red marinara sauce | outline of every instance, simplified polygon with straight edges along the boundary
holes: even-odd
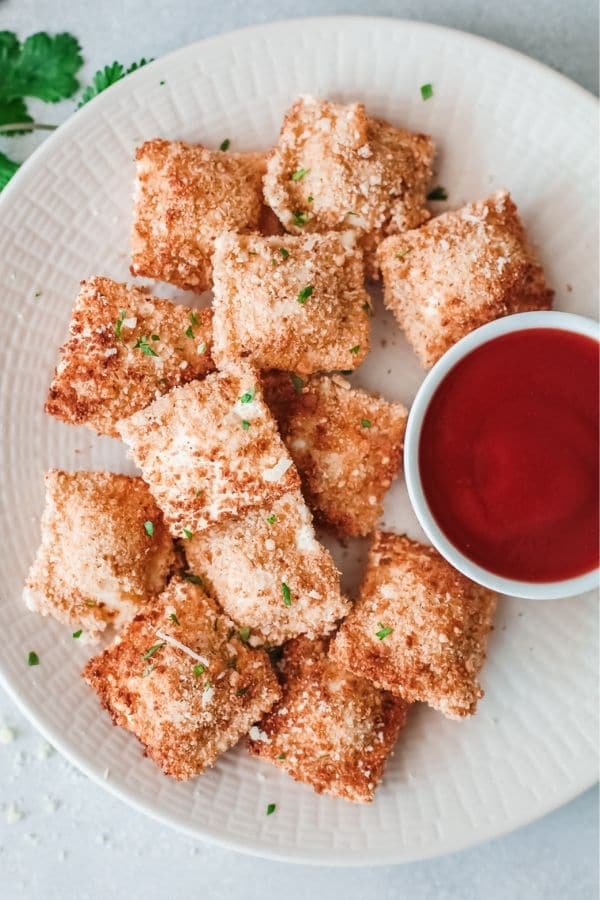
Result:
[[[599,344],[593,339],[560,329],[531,328],[504,335],[482,345],[460,360],[439,385],[426,412],[420,436],[419,459],[421,482],[431,513],[448,539],[469,559],[496,574],[516,580],[534,582],[559,581],[592,571],[599,563],[599,439]]]

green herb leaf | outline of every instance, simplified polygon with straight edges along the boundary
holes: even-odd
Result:
[[[38,655],[35,651],[29,651],[27,662],[28,662],[28,666],[36,666],[40,664],[40,661]]]
[[[80,108],[108,88],[126,76],[152,61],[153,60],[143,58],[138,62],[134,62],[126,69],[122,64],[115,61],[111,64],[96,72],[90,85],[85,88],[77,107]]]
[[[180,622],[178,618],[176,613],[171,613],[169,616],[170,621],[179,626]]]
[[[194,338],[194,335],[191,324],[187,329],[186,328],[185,335],[189,338]]]
[[[205,353],[207,349],[207,347],[206,342],[202,341],[198,346],[198,354],[201,355]]]
[[[151,337],[152,341],[160,341],[160,336],[157,334],[152,334]]]
[[[301,393],[304,386],[305,382],[302,378],[297,375],[292,373],[290,376],[294,389],[297,394]]]
[[[366,428],[371,428],[372,424],[370,420],[362,417],[361,422],[361,427]]]
[[[401,259],[405,257],[406,255],[410,253],[410,248],[408,248],[398,252],[395,254],[396,258]]]
[[[312,195],[308,195],[307,200],[308,203],[313,203],[314,199],[313,195],[311,194]]]
[[[149,356],[154,357],[158,357],[158,355],[149,344],[146,337],[140,337],[134,345],[134,349],[140,349],[143,354]]]
[[[444,201],[448,199],[448,195],[446,189],[442,186],[437,186],[431,190],[427,196],[427,199],[431,201]]]
[[[144,678],[148,677],[151,672],[155,669],[155,664],[151,662],[143,671],[141,677]]]
[[[287,259],[290,255],[288,250],[284,247],[280,247],[278,252],[282,259]]]
[[[269,524],[273,524],[276,522],[277,518],[278,517],[274,514],[272,514],[268,516],[266,520]]]
[[[292,215],[293,224],[299,227],[302,227],[306,225],[309,219],[308,213],[303,212],[299,210],[295,210]]]
[[[186,528],[184,528],[183,531],[183,535],[185,539],[190,540],[193,536],[193,532]]]
[[[286,759],[286,753],[282,752],[277,757],[277,759],[282,760]]]
[[[250,635],[250,628],[246,626],[239,629],[238,634],[240,639],[243,643],[247,643],[249,639]]]
[[[360,349],[360,345],[355,345],[354,347],[350,348],[350,352],[355,355],[356,355],[359,353]]]
[[[382,625],[382,623],[378,623],[380,629],[376,633],[376,637],[380,640],[385,639],[388,635],[392,633],[393,629],[391,627]]]
[[[250,422],[247,420],[242,420],[241,425],[243,429],[244,430],[248,430],[250,427]]]
[[[224,152],[228,150],[231,142],[229,138],[225,138],[222,142],[219,149]]]
[[[121,339],[121,334],[122,326],[124,321],[127,316],[127,312],[125,309],[121,309],[118,317],[116,321],[114,329],[116,338]]]
[[[372,309],[369,303],[368,302],[364,302],[361,307],[364,312],[368,315],[372,314]]]
[[[165,642],[164,641],[154,645],[147,650],[142,656],[144,660],[148,659],[165,646]]]
[[[201,577],[189,571],[184,572],[182,577],[187,581],[195,585],[199,586],[203,586],[204,583]]]
[[[236,692],[236,696],[240,697],[244,696],[247,692],[248,691],[248,687],[241,687],[243,688],[239,688]]]
[[[30,36],[21,44],[14,33],[6,31],[0,33],[0,83],[3,97],[10,99],[26,97],[34,97],[47,102],[56,102],[72,96],[80,85],[75,76],[83,62],[78,41],[71,34],[61,33],[50,37],[47,33],[39,32]]]
[[[144,528],[146,533],[149,537],[153,537],[154,535],[154,525],[152,521],[148,520],[144,522]]]
[[[72,633],[72,638],[77,639],[81,637],[82,633],[82,629],[77,630]]]
[[[197,315],[193,312],[191,312],[189,316],[190,321],[192,326],[196,327],[199,323],[199,320]]]
[[[291,592],[289,586],[283,581],[281,586],[283,602],[286,607],[290,607],[292,605]]]
[[[300,290],[297,297],[297,301],[301,304],[305,304],[307,299],[313,294],[314,289],[313,285],[309,284]]]
[[[429,100],[433,95],[433,88],[431,83],[426,83],[421,86],[420,89],[421,96],[423,100]]]
[[[310,171],[311,169],[301,168],[292,173],[291,178],[292,181],[298,181],[304,178]]]
[[[241,395],[240,400],[241,404],[247,404],[251,402],[254,398],[256,392],[256,388],[254,387],[250,390]]]
[[[276,809],[276,804],[274,803],[269,803],[267,806],[266,811],[266,815],[268,816],[274,813]]]
[[[201,663],[193,666],[193,673],[195,677],[200,677],[205,671],[205,666]]]
[[[6,125],[12,125],[20,123],[26,124],[34,121],[28,113],[25,101],[19,97],[11,98],[0,97],[0,133],[2,130],[1,126]],[[4,132],[3,136],[11,137],[26,133],[30,130],[26,128],[22,130],[13,130]]]
[[[12,160],[0,151],[0,190],[2,190],[20,167],[20,164]]]

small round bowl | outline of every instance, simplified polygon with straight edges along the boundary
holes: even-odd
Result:
[[[416,515],[423,529],[438,552],[457,569],[477,583],[501,593],[528,599],[556,599],[577,595],[597,588],[600,580],[598,568],[577,577],[551,582],[530,582],[515,580],[500,576],[478,565],[462,553],[443,533],[430,510],[422,486],[419,464],[419,443],[424,417],[435,391],[451,369],[464,357],[476,348],[500,336],[524,329],[543,328],[561,329],[599,340],[600,330],[598,323],[582,316],[556,311],[541,311],[509,315],[478,328],[461,339],[442,356],[427,375],[419,389],[409,414],[404,447],[404,469],[409,496]]]

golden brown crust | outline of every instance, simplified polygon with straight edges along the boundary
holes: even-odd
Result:
[[[143,408],[157,397],[174,387],[202,377],[215,368],[211,356],[212,334],[212,312],[208,309],[195,309],[153,297],[146,291],[100,276],[83,282],[72,312],[69,340],[61,347],[61,357],[48,393],[45,412],[71,424],[86,424],[101,434],[117,437],[115,422]]]
[[[42,541],[26,582],[24,599],[30,609],[82,630],[81,641],[93,641],[109,624],[122,625],[162,591],[176,562],[174,547],[161,513],[142,479],[108,472],[68,472],[52,469],[46,473],[46,503],[41,522]]]
[[[402,536],[380,532],[375,535],[360,596],[332,643],[331,657],[339,664],[410,701],[424,701],[450,718],[458,718],[475,713],[478,698],[484,695],[476,679],[485,659],[486,646],[496,602],[496,595],[471,581],[454,569],[434,549]]]
[[[529,244],[515,205],[507,191],[498,191],[487,199],[441,215],[420,228],[401,235],[387,238],[380,246],[377,253],[383,276],[385,304],[394,314],[424,366],[429,367],[451,346],[467,333],[487,322],[512,313],[551,308],[553,293],[546,285],[542,268]]]
[[[341,376],[313,376],[302,389],[297,379],[293,382],[288,374],[280,373],[278,394],[274,384],[276,376],[269,374],[269,392],[274,404],[282,436],[302,479],[304,494],[318,521],[346,535],[353,536],[366,535],[372,532],[383,509],[383,497],[400,469],[407,410],[402,404],[389,402],[354,387]]]
[[[386,235],[417,227],[430,216],[424,205],[435,147],[430,137],[394,127],[386,122],[367,117],[364,106],[359,103],[343,105],[305,96],[297,99],[284,117],[278,143],[269,156],[264,181],[265,198],[288,230],[297,233],[355,230],[366,251],[369,274],[376,277],[377,269],[374,251],[378,242]]]
[[[352,675],[327,658],[328,638],[312,640],[302,637],[286,643],[281,664],[283,696],[251,736],[249,748],[251,754],[267,760],[283,769],[295,779],[310,784],[316,791],[355,802],[370,802],[383,775],[385,763],[406,720],[408,705],[402,700],[376,688],[370,681]]]
[[[239,519],[229,521],[201,532],[185,543],[185,551],[191,569],[205,579],[207,585],[226,612],[239,626],[251,629],[251,640],[275,645],[303,633],[313,636],[330,632],[348,611],[348,601],[340,595],[339,573],[329,553],[316,539],[310,513],[300,493],[296,490],[276,499],[267,507],[251,510]]]
[[[356,248],[354,236],[336,234],[272,237],[226,233],[215,240],[214,269],[214,356],[219,366],[229,359],[246,358],[260,369],[280,368],[307,374],[338,369],[355,369],[369,352],[370,308],[364,282],[362,252]]]
[[[264,155],[256,153],[241,154],[209,150],[201,145],[156,139],[143,143],[136,151],[137,175],[132,242],[132,273],[172,283],[182,288],[201,292],[211,287],[211,259],[215,236],[226,230],[244,231],[259,228],[262,210],[262,190],[261,181],[265,163]]]
[[[261,508],[299,486],[299,477],[277,431],[276,425],[263,399],[258,375],[249,365],[241,364],[173,390],[130,418],[118,423],[118,430],[143,474],[174,535],[188,536],[226,519],[239,517],[252,508]]]
[[[219,755],[234,745],[279,698],[281,692],[266,652],[251,649],[242,642],[230,621],[199,587],[175,578],[153,606],[135,617],[111,646],[88,662],[82,674],[87,683],[95,690],[114,723],[131,731],[146,748],[146,752],[166,774],[180,780],[187,780],[201,774],[207,766],[212,766]],[[183,648],[172,643],[174,638]]]

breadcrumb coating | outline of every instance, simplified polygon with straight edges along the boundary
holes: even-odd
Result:
[[[199,587],[175,577],[153,606],[137,616],[105,651],[88,662],[82,673],[84,679],[94,690],[115,724],[131,731],[145,747],[146,754],[168,775],[180,780],[187,780],[199,775],[224,752],[235,744],[280,697],[281,691],[265,651],[251,649],[242,642],[230,621]]]
[[[484,694],[476,678],[485,660],[487,639],[496,605],[496,594],[470,581],[451,566],[434,549],[402,536],[381,532],[375,534],[359,599],[342,625],[332,645],[330,656],[339,664],[411,702],[423,701],[453,720],[475,713],[477,702]]]
[[[215,240],[214,269],[214,355],[219,366],[229,359],[246,358],[260,369],[280,368],[307,374],[319,371],[355,369],[369,352],[370,314],[369,298],[364,288],[362,252],[356,248],[354,235],[337,234],[273,237],[227,233]]]
[[[98,433],[117,437],[116,422],[146,406],[157,397],[174,387],[205,375],[215,367],[211,356],[212,334],[212,310],[194,309],[151,296],[147,291],[102,277],[96,277],[82,282],[72,313],[69,338],[60,351],[60,360],[50,387],[45,407],[47,413],[71,424],[86,424]]]
[[[383,511],[383,497],[400,470],[407,411],[403,404],[390,402],[353,387],[342,376],[312,376],[298,394],[294,389],[295,379],[285,405],[278,401],[273,388],[269,389],[277,410],[281,433],[300,475],[306,500],[319,522],[347,536],[364,536],[372,532]],[[289,390],[290,376],[282,373],[278,378],[282,383],[281,392]]]
[[[132,237],[131,273],[172,283],[182,288],[201,292],[211,287],[211,260],[215,236],[226,230],[242,231],[258,229],[262,214],[262,177],[265,165],[265,155],[257,153],[242,154],[210,150],[198,144],[156,139],[143,143],[136,151],[137,174]]]
[[[41,521],[42,540],[24,588],[24,600],[30,609],[82,630],[81,641],[94,641],[108,625],[121,626],[162,591],[176,563],[175,550],[161,513],[142,479],[108,472],[67,472],[52,468],[45,476],[46,502]]]
[[[385,121],[367,117],[363,103],[343,105],[302,95],[294,103],[284,118],[278,143],[268,158],[264,186],[266,200],[288,230],[297,233],[353,230],[357,232],[367,253],[368,274],[377,276],[375,248],[385,235],[419,227],[429,216],[425,203],[435,146],[429,136],[394,127]]]
[[[161,509],[173,535],[186,538],[216,523],[240,516],[252,508],[262,508],[286,493],[299,487],[299,478],[262,396],[260,380],[255,370],[245,363],[208,375],[205,379],[174,389],[135,415],[118,423],[117,428]]]
[[[339,573],[329,553],[316,539],[310,513],[300,493],[296,490],[273,500],[270,505],[249,511],[239,519],[228,521],[199,533],[184,545],[189,566],[205,580],[209,589],[229,616],[241,627],[249,628],[254,641],[277,645],[302,633],[312,636],[330,632],[349,609],[349,602],[340,595]]]
[[[283,697],[252,733],[249,748],[251,754],[269,761],[283,769],[296,780],[310,784],[318,792],[356,802],[370,802],[383,775],[385,763],[406,720],[408,706],[403,700],[377,688],[368,680],[350,674],[327,657],[328,639],[320,638],[313,640],[301,636],[285,645],[281,666]]]
[[[499,191],[483,201],[469,204],[459,210],[442,214],[423,227],[398,236],[389,237],[377,248],[383,279],[385,304],[394,314],[423,365],[429,368],[450,347],[466,334],[485,323],[509,314],[552,307],[553,292],[547,287],[543,271],[528,241],[515,204],[506,191]]]

